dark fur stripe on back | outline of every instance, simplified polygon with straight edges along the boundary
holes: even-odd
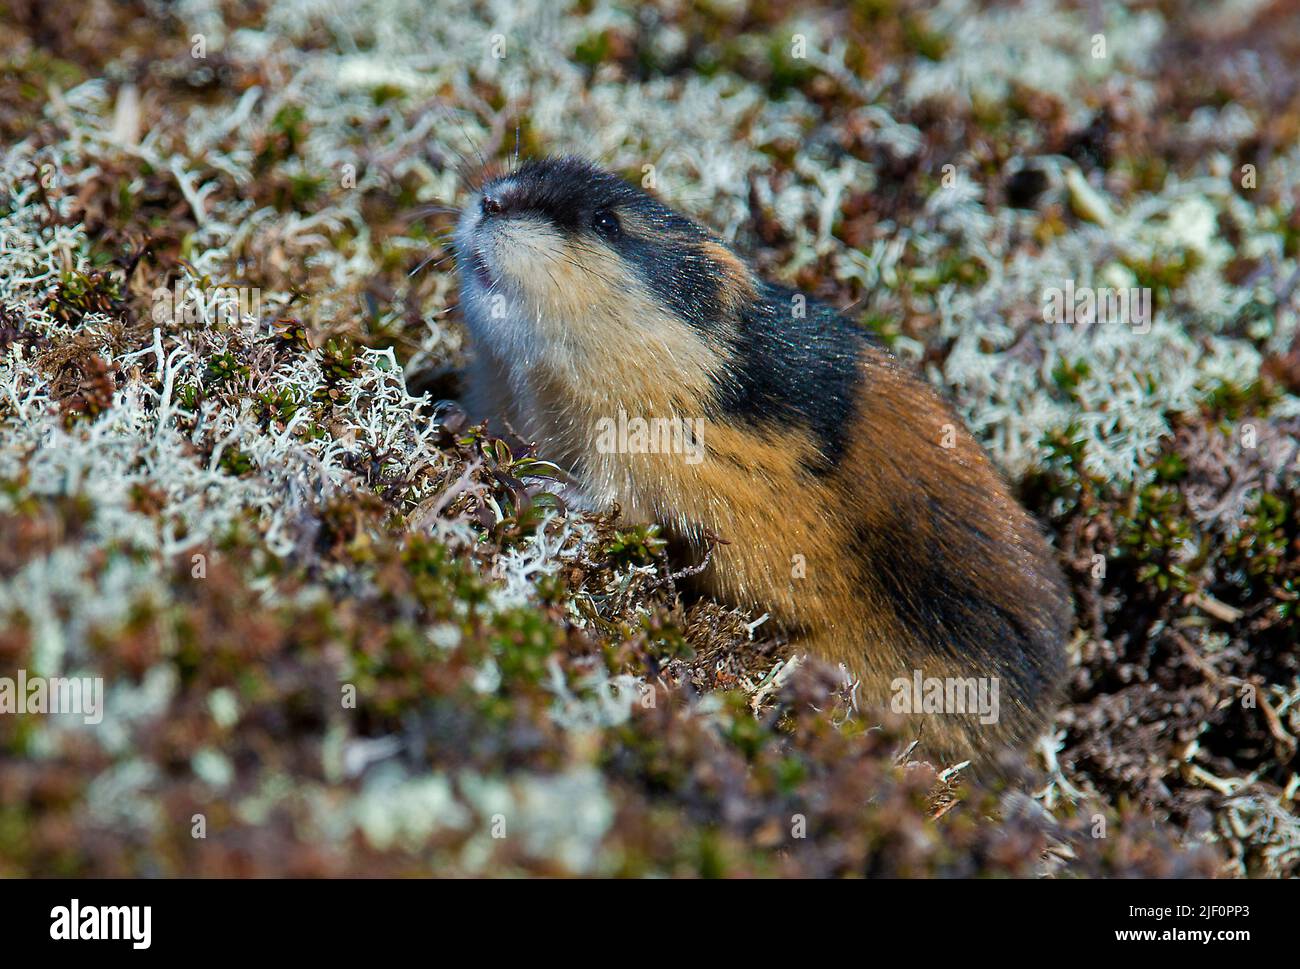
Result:
[[[861,377],[860,360],[868,336],[827,305],[807,299],[803,316],[796,313],[798,291],[772,284],[762,284],[758,298],[741,309],[732,348],[732,366],[718,382],[718,397],[726,413],[757,424],[798,422],[810,428],[824,461],[812,470],[820,475],[831,471],[842,457],[854,413]]]

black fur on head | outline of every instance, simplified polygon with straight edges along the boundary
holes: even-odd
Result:
[[[662,231],[707,237],[707,233],[645,192],[616,175],[578,157],[562,156],[529,160],[514,171],[492,180],[482,190],[482,204],[485,214],[529,214],[542,217],[565,232],[580,234],[593,232],[604,235],[607,230],[597,218],[604,213],[633,218]]]
[[[711,330],[721,316],[725,288],[733,281],[733,266],[720,265],[717,258],[726,248],[712,234],[633,184],[581,158],[566,156],[531,160],[484,186],[479,203],[486,217],[529,215],[542,218],[576,241],[610,246],[659,300],[692,325]]]

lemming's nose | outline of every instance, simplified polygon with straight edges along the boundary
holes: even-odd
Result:
[[[489,193],[484,193],[481,200],[480,207],[484,216],[492,216],[502,213],[502,205],[499,198]]]

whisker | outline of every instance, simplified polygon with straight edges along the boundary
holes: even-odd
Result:
[[[456,146],[448,140],[440,143],[439,150],[444,149],[455,157],[449,158],[443,157],[439,159],[442,163],[451,162],[458,180],[462,185],[469,186],[472,180],[471,163],[465,154]],[[448,116],[450,112],[444,104],[435,104],[435,109],[444,116]]]
[[[458,207],[446,205],[430,205],[414,210],[403,217],[405,220],[409,221],[435,214],[458,214],[462,211]]]
[[[604,274],[566,255],[565,258],[575,267],[605,282],[615,289],[620,285]],[[584,243],[570,240],[569,245],[578,250],[593,255],[601,255],[598,251]]]
[[[612,288],[617,288],[621,285],[604,274],[574,259],[570,256],[564,257],[568,264],[592,277],[599,279]]]
[[[408,274],[408,279],[413,277],[431,263],[438,256],[438,252],[435,251]],[[435,262],[433,264],[435,267],[448,259],[455,257],[455,251],[445,254]]]
[[[485,171],[487,166],[486,162],[478,145],[470,135],[464,124],[463,120],[458,114],[454,116],[457,125],[466,141],[474,151],[478,159],[479,164],[478,175],[481,176]],[[477,192],[481,187],[481,180],[473,185],[473,191]]]

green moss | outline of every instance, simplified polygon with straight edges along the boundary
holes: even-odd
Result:
[[[693,838],[693,850],[696,872],[700,878],[720,878],[728,876],[731,869],[716,832],[702,827]]]
[[[1170,484],[1176,483],[1184,479],[1188,470],[1187,463],[1183,456],[1175,451],[1166,451],[1157,460],[1152,467],[1158,481]]]
[[[403,99],[406,95],[405,89],[397,85],[391,84],[378,84],[371,91],[371,97],[374,104],[380,106]]]
[[[882,314],[869,314],[861,320],[859,325],[869,333],[877,337],[882,344],[893,349],[902,333],[902,321],[898,316]]]
[[[905,47],[926,59],[932,61],[941,61],[951,47],[951,40],[945,35],[931,29],[925,16],[917,14],[908,14],[901,19],[901,25]]]
[[[198,404],[201,398],[202,390],[197,384],[184,384],[177,388],[177,401],[183,409],[192,411]]]
[[[410,591],[432,618],[452,618],[458,612],[456,603],[462,603],[472,611],[487,602],[488,586],[475,569],[463,559],[452,557],[444,545],[423,535],[412,535],[400,552],[400,561],[410,581]]]
[[[769,75],[767,85],[768,95],[774,98],[780,98],[790,90],[803,88],[811,78],[819,73],[806,57],[794,57],[790,35],[774,35],[769,41],[768,56]]]
[[[876,25],[886,21],[897,19],[902,13],[899,9],[899,0],[853,0],[850,9],[853,15],[858,18],[866,25]]]
[[[223,450],[219,463],[220,467],[229,474],[239,477],[251,473],[255,467],[250,457],[235,445],[230,445]]]
[[[59,283],[47,303],[47,311],[58,320],[73,325],[79,324],[88,313],[114,315],[118,312],[122,298],[121,281],[105,270],[94,270],[83,272],[74,270],[61,272]]]
[[[1283,594],[1294,591],[1296,576],[1286,574],[1285,569],[1289,562],[1291,544],[1300,532],[1298,525],[1295,506],[1283,496],[1262,492],[1257,496],[1236,537],[1226,544],[1223,551],[1224,557],[1230,568],[1239,569],[1249,581],[1260,578],[1279,583]],[[1287,604],[1293,612],[1295,606],[1293,601]]]
[[[282,196],[277,207],[283,210],[291,209],[304,212],[309,211],[310,204],[320,199],[331,182],[329,177],[319,174],[299,172],[289,176],[286,192]]]
[[[1077,400],[1077,389],[1082,382],[1092,375],[1091,363],[1084,359],[1070,361],[1059,361],[1053,371],[1053,381],[1069,398]]]
[[[729,692],[722,695],[724,704],[726,724],[724,731],[725,738],[733,746],[748,760],[754,760],[773,737],[770,728],[754,716],[749,707],[749,699],[746,694],[738,692]]]
[[[1130,256],[1123,256],[1120,260],[1134,275],[1139,287],[1152,289],[1157,301],[1166,302],[1170,292],[1180,289],[1188,277],[1201,263],[1201,257],[1192,249],[1163,252],[1144,261]]]
[[[648,565],[653,563],[655,559],[662,555],[667,543],[661,536],[661,528],[655,524],[635,525],[632,529],[614,531],[612,537],[601,546],[601,554],[608,557],[615,566],[630,565]]]
[[[1278,219],[1278,231],[1281,237],[1283,254],[1287,259],[1295,259],[1300,256],[1300,219],[1293,214],[1290,218],[1284,217]]]
[[[592,71],[610,55],[610,40],[608,30],[597,33],[592,33],[579,40],[575,47],[573,58],[579,64]]]
[[[642,629],[648,639],[656,648],[655,664],[661,664],[675,659],[690,660],[696,653],[676,621],[667,620],[665,613],[652,613],[642,619]]]
[[[791,756],[779,758],[774,771],[776,783],[780,792],[787,794],[794,793],[809,777],[807,768],[801,759]]]
[[[1057,501],[1063,501],[1071,511],[1078,511],[1084,514],[1096,514],[1103,484],[1086,470],[1087,443],[1078,426],[1073,424],[1063,429],[1048,432],[1039,443],[1046,453],[1039,467],[1029,470],[1021,487],[1026,501],[1033,508],[1043,511],[1049,508]]]
[[[250,374],[249,367],[240,360],[233,352],[228,351],[211,357],[206,366],[203,379],[206,385],[213,388],[219,388],[229,383],[246,380]]]
[[[988,271],[978,260],[972,259],[959,252],[949,251],[930,266],[913,270],[910,279],[913,288],[919,293],[934,293],[947,284],[954,284],[962,288],[976,289],[987,281]]]
[[[346,395],[341,384],[356,377],[360,372],[360,364],[355,343],[343,337],[331,337],[321,350],[321,359],[320,363],[323,375],[323,384],[314,391],[313,400],[323,403],[346,403]]]
[[[538,684],[548,677],[547,660],[559,647],[561,642],[554,627],[540,613],[530,609],[515,609],[500,613],[493,617],[487,630],[494,657],[502,675],[503,688],[521,683]]]
[[[264,171],[281,162],[285,161],[298,153],[308,134],[305,110],[300,104],[286,104],[279,109],[269,125],[270,137],[255,160],[255,165],[259,171]]]
[[[310,349],[310,342],[307,328],[297,319],[285,318],[274,321],[273,330],[276,341],[287,350],[293,352],[303,352]]]
[[[1252,416],[1262,417],[1283,397],[1284,391],[1275,382],[1265,379],[1258,379],[1246,384],[1225,382],[1217,386],[1206,396],[1203,405],[1205,411],[1220,421],[1226,427]]]
[[[281,387],[258,394],[254,397],[254,413],[263,426],[284,425],[290,422],[301,406],[300,402],[296,399],[292,389],[288,387]],[[316,431],[324,433],[317,426]]]
[[[1201,537],[1193,531],[1183,496],[1176,488],[1163,484],[1153,484],[1140,489],[1131,513],[1121,513],[1116,520],[1118,545],[1122,556],[1136,564],[1138,581],[1151,584],[1161,592],[1176,591],[1185,593],[1193,591],[1195,584],[1190,580],[1183,556],[1189,543],[1199,549]]]
[[[1169,165],[1165,159],[1153,153],[1143,152],[1123,157],[1117,161],[1116,166],[1119,171],[1127,174],[1132,183],[1135,191],[1154,193],[1162,191],[1169,174]]]

